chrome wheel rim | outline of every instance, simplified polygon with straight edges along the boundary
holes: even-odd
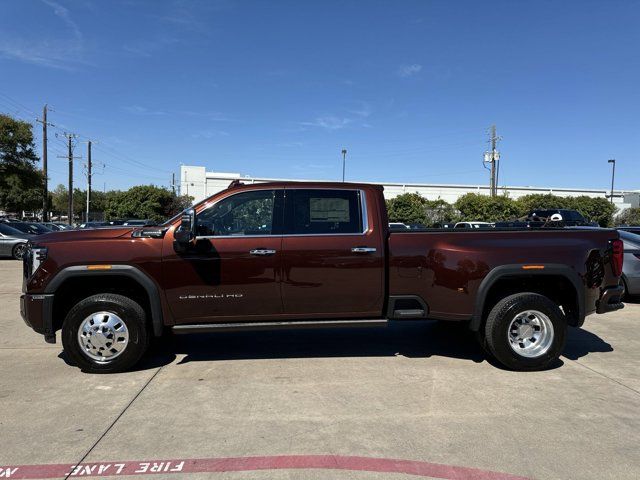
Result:
[[[14,249],[14,258],[18,259],[22,259],[26,251],[26,244],[18,244]]]
[[[101,311],[92,314],[84,319],[79,328],[78,333],[78,342],[83,352],[91,359],[98,362],[104,362],[112,360],[124,352],[128,344],[129,338],[129,334],[126,325],[120,317],[113,312]]]
[[[545,314],[536,310],[526,310],[516,315],[510,323],[507,333],[508,341],[512,350],[519,355],[528,358],[536,358],[542,356],[548,351],[552,344],[554,339],[554,332],[553,325],[549,317]]]

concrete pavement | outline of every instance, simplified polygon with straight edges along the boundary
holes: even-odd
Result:
[[[156,475],[169,478],[259,479],[302,478],[325,479],[414,478],[417,474],[442,478],[508,478],[493,472],[540,479],[636,479],[640,474],[640,362],[640,305],[633,303],[620,312],[588,318],[584,329],[571,329],[562,365],[545,372],[522,373],[505,371],[491,364],[464,329],[426,321],[376,329],[222,333],[171,338],[154,347],[137,371],[113,375],[90,375],[66,364],[60,344],[49,345],[25,326],[18,313],[21,263],[3,259],[0,268],[0,478],[18,478],[29,473],[28,465],[89,463],[103,465],[103,476],[115,475],[117,462],[128,462],[120,473],[135,473],[147,459],[178,461]],[[42,476],[65,478],[62,468],[42,467]],[[266,457],[258,460],[218,460],[232,457]],[[169,470],[187,460],[181,473]],[[387,462],[383,459],[404,459],[415,463]],[[192,459],[219,459],[214,461],[188,462]],[[97,476],[97,467],[84,473]],[[257,464],[269,469],[254,470]]]

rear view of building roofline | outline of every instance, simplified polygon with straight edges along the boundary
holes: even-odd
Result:
[[[25,255],[21,313],[26,323],[52,344],[61,329],[62,344],[72,362],[88,372],[110,372],[131,369],[143,355],[151,338],[162,335],[165,330],[181,333],[274,328],[379,327],[389,323],[428,319],[467,323],[487,352],[505,366],[515,370],[540,370],[554,364],[563,350],[567,327],[581,327],[588,315],[622,309],[620,280],[624,247],[616,230],[565,228],[466,230],[419,230],[391,231],[389,227],[382,186],[355,183],[283,182],[244,184],[235,180],[229,187],[159,226],[55,232],[37,237]]]

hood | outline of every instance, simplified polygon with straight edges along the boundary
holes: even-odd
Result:
[[[35,243],[50,243],[88,240],[111,239],[121,237],[130,234],[134,229],[134,227],[126,227],[118,226],[116,227],[111,227],[91,229],[71,230],[65,230],[48,233],[37,236],[33,241]]]
[[[8,236],[5,238],[12,239],[17,239],[30,240],[36,237],[36,235],[32,234],[21,233],[19,234],[15,233],[17,234],[6,235]]]

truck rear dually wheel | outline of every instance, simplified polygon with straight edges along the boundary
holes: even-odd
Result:
[[[501,363],[512,370],[541,370],[549,367],[558,359],[564,347],[566,334],[567,324],[563,314],[559,307],[547,297],[539,294],[526,292],[511,295],[499,301],[492,309],[487,319],[484,332],[486,346],[491,354]]]
[[[68,313],[62,326],[62,344],[71,361],[85,371],[96,373],[110,373],[126,370],[136,364],[146,350],[149,341],[146,326],[144,310],[138,303],[122,295],[104,293],[90,296],[77,303]]]

